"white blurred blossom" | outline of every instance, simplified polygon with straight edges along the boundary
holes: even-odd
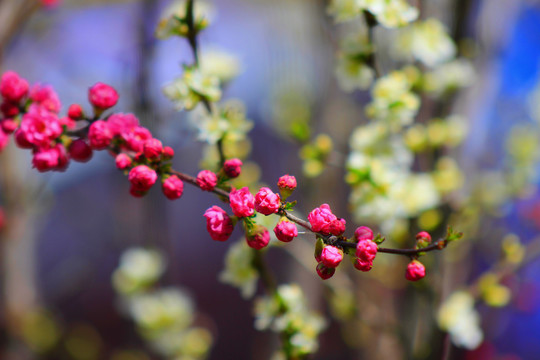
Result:
[[[231,246],[228,251],[225,260],[225,269],[220,273],[219,278],[221,282],[231,285],[240,289],[242,296],[247,299],[252,297],[255,292],[258,279],[259,278],[258,273],[253,267],[253,250],[242,239]]]
[[[474,299],[467,291],[457,291],[450,296],[442,305],[439,310],[437,318],[440,328],[446,331],[450,334],[452,342],[456,345],[471,350],[477,348],[483,340],[483,334],[480,325],[480,317],[474,307]]]

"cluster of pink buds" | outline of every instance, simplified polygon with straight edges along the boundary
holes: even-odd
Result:
[[[369,227],[361,226],[355,230],[354,237],[357,242],[354,263],[354,267],[359,270],[365,272],[370,271],[373,265],[373,261],[377,254],[378,248],[377,244],[373,241],[374,237],[373,231]]]
[[[323,204],[319,207],[314,209],[308,216],[308,220],[311,226],[312,231],[326,235],[333,235],[338,236],[342,235],[345,231],[345,227],[346,223],[344,219],[338,219],[332,212],[328,204]]]
[[[412,260],[408,265],[405,274],[406,279],[410,281],[417,281],[425,277],[426,272],[425,267],[421,262],[417,260]],[[432,240],[431,235],[423,230],[416,235],[416,244],[415,248],[420,249],[424,248],[431,244]]]

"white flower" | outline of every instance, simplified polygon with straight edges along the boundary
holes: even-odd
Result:
[[[433,67],[448,61],[455,57],[456,51],[456,47],[453,41],[447,33],[446,29],[442,23],[436,19],[431,18],[421,22],[416,23],[404,30],[398,37],[396,41],[396,47],[395,51],[397,56],[404,58],[413,57],[428,66]]]
[[[241,68],[238,58],[231,54],[226,52],[214,49],[203,51],[200,58],[200,68],[203,73],[208,76],[216,77],[223,83],[229,81],[240,73]]]
[[[403,26],[415,21],[418,17],[419,13],[418,9],[412,6],[405,0],[358,0],[359,4],[376,16],[378,22],[385,27],[392,28]]]
[[[149,285],[156,281],[163,273],[165,266],[165,262],[161,253],[155,250],[151,250],[142,248],[132,248],[127,250],[122,254],[119,265],[113,275],[113,284],[116,290],[123,293],[131,293]]]
[[[437,318],[440,328],[448,332],[451,336],[452,342],[458,346],[464,347],[470,350],[477,348],[481,343],[483,339],[483,334],[480,325],[480,318],[474,307],[474,298],[467,292],[463,291],[459,291],[454,293],[444,302],[439,310]]]
[[[220,273],[219,278],[221,282],[229,284],[240,289],[243,298],[250,298],[254,295],[258,278],[258,273],[253,267],[252,263],[253,259],[253,251],[242,239],[230,247],[227,253],[225,261],[225,269]]]
[[[457,59],[450,62],[440,65],[432,71],[425,74],[422,85],[423,90],[435,96],[440,96],[447,92],[458,90],[458,89],[472,85],[475,80],[476,76],[474,69],[470,62],[465,59]]]

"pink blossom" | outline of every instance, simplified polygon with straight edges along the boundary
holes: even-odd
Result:
[[[333,246],[327,246],[323,248],[321,255],[321,261],[326,267],[333,268],[337,267],[341,262],[343,259],[343,251]]]
[[[293,240],[294,238],[298,236],[298,231],[296,225],[289,221],[283,220],[284,221],[280,221],[275,227],[274,230],[275,236],[276,234],[277,239],[283,242],[289,242]]]
[[[364,260],[357,258],[356,260],[355,258],[354,266],[355,268],[361,271],[366,272],[371,270],[373,266],[373,261],[371,260]]]
[[[422,231],[416,235],[416,240],[418,241],[422,241],[428,244],[431,243],[432,240],[431,236],[428,232]]]
[[[184,185],[182,181],[176,175],[172,175],[163,181],[162,186],[162,190],[164,194],[168,199],[173,200],[177,199],[181,197],[183,193]]]
[[[20,126],[20,130],[24,133],[24,137],[27,142],[39,148],[44,147],[50,147],[52,141],[57,139],[62,134],[63,130],[59,120],[55,114],[51,113],[41,106],[37,105],[32,105],[27,113],[23,117]]]
[[[36,168],[40,172],[44,172],[52,170],[59,165],[59,153],[56,148],[47,149],[41,150],[35,153],[32,160],[33,167]]]
[[[119,98],[118,94],[114,88],[110,86],[100,82],[99,82],[92,86],[89,90],[89,100],[92,105],[99,109],[104,110],[115,106]]]
[[[17,104],[4,100],[0,105],[0,110],[5,117],[14,117],[20,113],[19,108]]]
[[[297,182],[295,177],[287,174],[280,177],[277,184],[280,189],[282,189],[295,190],[297,186]]]
[[[169,160],[173,158],[174,156],[174,151],[171,147],[167,146],[166,145],[163,149],[162,154],[162,159],[165,160]]]
[[[150,131],[142,126],[138,126],[128,133],[125,133],[121,136],[125,139],[128,149],[137,152],[142,152],[144,148],[144,144],[145,144],[147,140],[152,139],[152,135]]]
[[[115,113],[108,118],[107,122],[114,136],[120,136],[127,139],[127,135],[132,132],[135,128],[139,127],[139,121],[135,115],[131,114]]]
[[[72,142],[69,148],[69,153],[72,159],[79,162],[88,162],[92,158],[93,154],[92,148],[88,144],[85,140],[77,139]]]
[[[16,121],[12,119],[6,118],[7,119],[0,120],[0,127],[6,134],[10,134],[12,133],[17,129],[18,125]]]
[[[230,178],[235,178],[239,176],[241,172],[241,168],[243,164],[241,160],[236,158],[226,160],[223,166],[223,170],[226,175]]]
[[[146,158],[151,159],[157,159],[160,157],[163,150],[163,146],[161,141],[157,139],[153,138],[148,140],[147,139],[145,143],[144,144],[143,152]]]
[[[117,168],[121,170],[124,170],[130,167],[132,163],[132,160],[127,154],[121,153],[116,156],[115,161]]]
[[[33,146],[31,142],[30,142],[28,138],[28,134],[20,128],[15,132],[14,136],[15,138],[15,143],[16,143],[18,147],[25,149],[31,149]]]
[[[206,210],[204,214],[207,221],[207,230],[213,240],[220,241],[226,241],[230,236],[234,230],[234,226],[232,220],[224,210],[217,206],[213,206]]]
[[[336,236],[342,235],[345,231],[346,227],[345,228],[346,222],[344,219],[336,219],[330,223],[329,230],[330,233]]]
[[[210,191],[214,190],[214,189],[217,184],[217,175],[211,171],[207,170],[203,170],[198,173],[196,180],[198,185],[201,189],[202,190],[206,191]]]
[[[413,260],[408,264],[405,275],[406,279],[410,281],[417,281],[425,277],[425,273],[426,273],[424,265],[420,262],[416,260]]]
[[[334,275],[335,271],[335,268],[331,268],[327,267],[322,263],[319,263],[316,268],[317,273],[321,279],[326,280],[330,278]]]
[[[74,120],[78,120],[82,118],[83,116],[83,110],[80,104],[72,104],[68,109],[68,117]]]
[[[112,141],[113,135],[108,125],[108,123],[102,120],[98,120],[91,124],[89,128],[88,137],[90,142],[90,146],[94,149],[98,150],[103,149],[108,147]]]
[[[257,230],[253,233],[248,235],[246,235],[246,241],[249,247],[259,250],[265,247],[269,244],[270,239],[270,235],[267,229],[262,226],[259,226]]]
[[[255,198],[250,192],[248,187],[244,187],[237,190],[232,190],[229,196],[230,201],[230,205],[235,216],[240,217],[251,217],[254,213],[254,206]]]
[[[68,130],[73,130],[76,126],[76,121],[68,117],[63,117],[58,119],[61,126],[65,126]]]
[[[319,232],[326,235],[330,235],[330,228],[333,221],[337,220],[337,218],[332,212],[328,204],[322,204],[320,207],[316,208],[308,215],[308,219],[314,232]]]
[[[355,238],[357,241],[366,240],[373,240],[374,236],[373,232],[369,227],[365,226],[359,226],[355,231],[355,235],[354,233]]]
[[[268,187],[262,187],[255,196],[255,210],[260,213],[265,215],[269,215],[275,213],[279,210],[280,204],[280,195],[273,193]]]
[[[135,190],[142,191],[147,191],[153,186],[157,179],[157,172],[145,165],[138,165],[130,170],[128,178],[132,185]]]
[[[57,94],[51,86],[45,86],[37,84],[31,88],[30,93],[30,98],[34,103],[34,105],[39,105],[48,111],[56,114],[60,111],[61,105],[60,101]]]
[[[29,85],[27,81],[19,76],[18,74],[12,71],[8,71],[3,74],[0,80],[0,94],[7,100],[14,103],[17,103],[28,93]]]
[[[375,258],[377,254],[378,248],[377,244],[371,240],[365,239],[359,241],[356,248],[356,257],[362,260],[367,261],[367,260],[371,261]]]

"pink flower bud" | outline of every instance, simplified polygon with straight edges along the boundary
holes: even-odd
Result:
[[[356,257],[364,261],[373,261],[377,254],[378,248],[377,244],[371,240],[365,239],[359,241],[356,248]]]
[[[259,250],[265,247],[269,244],[270,239],[270,235],[267,229],[262,226],[258,226],[260,227],[253,233],[248,235],[246,235],[246,241],[249,247]]]
[[[6,147],[9,142],[9,138],[8,134],[6,134],[0,127],[0,151],[1,151]]]
[[[18,125],[16,121],[12,119],[7,118],[0,121],[0,127],[6,134],[10,134],[12,133],[17,129]]]
[[[0,83],[0,94],[7,100],[11,102],[17,103],[28,93],[29,85],[27,81],[19,76],[18,74],[12,71],[8,71],[1,76]]]
[[[297,186],[297,182],[295,177],[287,174],[279,178],[277,185],[281,189],[295,190]]]
[[[78,120],[83,118],[83,110],[80,104],[72,104],[68,109],[68,117],[74,120]]]
[[[354,267],[358,270],[365,272],[369,271],[372,269],[373,265],[373,261],[371,260],[364,260],[357,258],[354,262]]]
[[[136,198],[140,198],[144,197],[147,193],[147,191],[140,190],[136,189],[133,185],[131,185],[129,190],[131,195]]]
[[[34,105],[39,105],[48,111],[56,114],[60,111],[61,105],[57,94],[51,86],[44,86],[39,84],[35,84],[31,89],[29,95],[30,99],[34,102]]]
[[[269,215],[275,213],[279,210],[280,202],[280,195],[273,193],[268,187],[262,187],[259,191],[255,196],[255,210],[260,213],[265,215]]]
[[[323,263],[319,263],[316,268],[317,273],[321,279],[326,280],[330,278],[334,275],[335,271],[335,268],[330,268],[326,267]]]
[[[36,168],[40,172],[44,172],[52,170],[59,165],[59,152],[54,148],[46,149],[40,150],[34,154],[32,161],[33,167]]]
[[[276,234],[277,239],[283,242],[289,242],[293,240],[294,238],[298,236],[298,232],[297,228],[295,224],[289,221],[285,220],[282,220],[284,221],[280,221],[275,227],[274,230],[275,236]]]
[[[157,139],[153,138],[145,141],[143,152],[147,159],[158,159],[161,155],[163,150],[163,146],[161,141]]]
[[[157,175],[154,170],[145,165],[138,165],[130,170],[128,178],[132,185],[135,190],[142,191],[147,191],[153,186],[157,179]]]
[[[333,268],[337,267],[341,262],[343,259],[343,251],[333,246],[327,246],[323,248],[321,255],[321,261],[326,267]]]
[[[74,120],[69,117],[64,117],[59,119],[59,122],[61,126],[65,126],[67,129],[71,130],[75,128],[76,127],[76,123],[75,120]]]
[[[406,279],[410,281],[417,281],[425,277],[425,269],[424,265],[420,262],[416,260],[413,260],[408,264],[405,275]]]
[[[104,110],[115,106],[119,98],[118,94],[114,88],[110,86],[103,83],[98,82],[93,86],[89,89],[89,100],[92,105],[99,109]]]
[[[18,147],[25,149],[29,149],[33,148],[33,146],[29,139],[29,135],[28,132],[23,129],[19,128],[15,133],[14,138],[15,136],[15,143],[16,143]]]
[[[308,215],[308,219],[314,232],[319,232],[326,235],[330,235],[330,227],[333,221],[337,220],[337,218],[332,212],[328,204],[322,204],[320,207],[316,208]]]
[[[226,241],[230,236],[234,230],[234,226],[232,220],[224,210],[217,206],[213,206],[206,210],[204,216],[207,221],[207,230],[213,240],[220,241]]]
[[[354,234],[356,241],[367,240],[373,240],[374,236],[373,232],[369,227],[365,226],[360,226],[355,230],[355,234]]]
[[[72,142],[69,148],[69,153],[72,159],[79,162],[87,162],[93,157],[93,152],[91,148],[87,143],[87,142],[81,139],[77,139]]]
[[[19,108],[17,104],[5,100],[5,101],[0,104],[0,110],[5,117],[14,117],[20,113]]]
[[[226,161],[225,162],[223,168],[224,173],[230,178],[235,178],[239,176],[241,172],[241,168],[243,164],[241,160],[236,158],[232,159],[230,159]]]
[[[428,232],[422,231],[423,232],[419,232],[416,236],[416,240],[418,241],[422,241],[429,244],[431,241],[432,240],[431,236]]]
[[[107,148],[110,144],[112,140],[113,135],[106,122],[102,120],[98,120],[91,124],[89,128],[88,138],[90,142],[90,146],[94,149],[98,150]]]
[[[121,153],[116,156],[115,161],[117,168],[121,170],[124,170],[130,167],[132,163],[132,160],[127,154]]]
[[[210,191],[214,190],[214,189],[217,184],[217,175],[211,171],[207,170],[203,170],[198,173],[198,174],[196,179],[199,186],[203,191]]]
[[[168,199],[173,200],[180,198],[182,196],[184,187],[183,183],[176,175],[172,175],[163,181],[162,186],[162,190],[164,194]]]
[[[229,196],[230,201],[230,205],[235,216],[240,217],[251,217],[254,213],[254,205],[255,199],[250,192],[248,187],[244,187],[237,190],[232,190]]]
[[[174,156],[174,151],[171,147],[167,146],[166,145],[163,149],[162,154],[162,159],[165,160],[169,160],[173,158]]]
[[[345,232],[345,228],[346,222],[344,219],[338,219],[331,222],[329,228],[329,232],[334,235],[336,236],[340,236],[341,235]]]

